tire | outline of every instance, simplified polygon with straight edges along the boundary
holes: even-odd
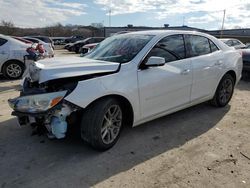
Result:
[[[223,107],[227,105],[231,99],[234,91],[235,80],[233,78],[230,74],[225,74],[227,75],[224,75],[220,82],[218,86],[215,94],[212,100],[210,101],[213,106],[219,107]]]
[[[99,101],[89,106],[83,114],[81,125],[81,138],[85,141],[92,147],[97,150],[105,151],[109,149],[114,146],[119,138],[120,134],[123,124],[123,113],[122,108],[119,102],[112,98],[107,98]]]
[[[4,64],[3,67],[2,71],[5,78],[6,77],[8,79],[17,79],[21,78],[24,72],[25,67],[24,64],[18,61],[12,60],[13,61],[9,61]]]

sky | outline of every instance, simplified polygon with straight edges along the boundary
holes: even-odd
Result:
[[[171,26],[182,26],[183,24],[191,27],[195,27],[203,29],[220,29],[222,26],[223,14],[225,9],[225,28],[229,29],[234,28],[250,28],[250,0],[0,0],[0,20],[11,21],[17,26],[22,27],[38,27],[49,26],[58,23],[65,25],[69,24],[88,25],[92,23],[101,23],[107,26],[125,26],[129,24],[136,26],[145,26],[160,27],[167,23]],[[109,13],[111,9],[111,23],[109,23]]]

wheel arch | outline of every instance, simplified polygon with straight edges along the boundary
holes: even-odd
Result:
[[[133,125],[134,119],[134,112],[133,107],[130,101],[125,97],[121,95],[117,94],[108,94],[110,95],[106,95],[98,98],[93,101],[86,106],[86,108],[87,108],[95,103],[97,103],[99,101],[104,100],[108,98],[113,98],[119,101],[123,110],[123,113],[124,111],[126,116],[125,120],[125,124],[131,126]]]
[[[236,84],[237,77],[236,76],[236,72],[234,70],[230,70],[226,72],[221,79],[227,74],[231,75],[234,80],[234,84]]]
[[[24,67],[25,70],[25,66],[24,62],[18,59],[10,59],[6,61],[2,64],[0,71],[1,70],[2,73],[3,71],[3,67],[8,63],[13,61],[16,62],[21,63]]]

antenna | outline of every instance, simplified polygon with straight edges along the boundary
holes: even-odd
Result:
[[[111,27],[111,7],[109,10],[109,27]]]

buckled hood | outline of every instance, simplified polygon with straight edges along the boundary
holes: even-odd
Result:
[[[120,64],[118,63],[104,61],[89,59],[82,57],[59,57],[61,58],[57,58],[47,59],[41,60],[35,63],[32,68],[29,69],[29,75],[32,77],[30,78],[35,77],[39,83],[42,83],[47,81],[56,79],[74,77],[94,74],[114,72],[118,70]]]

